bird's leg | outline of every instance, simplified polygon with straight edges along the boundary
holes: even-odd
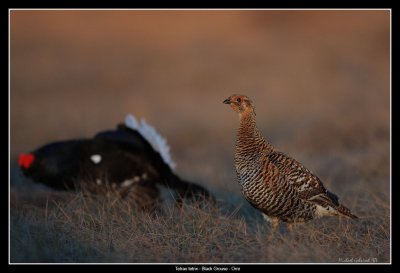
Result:
[[[280,226],[280,221],[279,219],[274,217],[270,217],[269,220],[272,226],[272,233],[271,231],[268,237],[268,239],[269,241],[277,239],[279,240],[280,236],[276,236],[280,234],[279,228]]]
[[[280,222],[278,218],[273,218],[271,224],[272,222],[272,227],[274,232],[280,231],[279,230],[279,228]]]
[[[294,228],[294,223],[287,223],[286,225],[288,232],[292,233]]]
[[[278,218],[274,217],[267,216],[266,214],[263,214],[265,220],[267,220],[270,224],[271,222],[273,234],[274,233],[277,231],[279,231],[280,220]]]

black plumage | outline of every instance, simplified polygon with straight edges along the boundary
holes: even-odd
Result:
[[[35,182],[42,183],[50,187],[57,189],[72,190],[85,188],[91,192],[96,192],[114,190],[119,192],[123,196],[133,192],[138,196],[136,200],[148,195],[145,204],[155,202],[159,197],[159,185],[165,186],[173,190],[176,194],[176,201],[181,202],[183,197],[188,198],[206,198],[212,196],[204,187],[183,180],[172,171],[169,165],[165,163],[161,156],[139,132],[121,123],[116,129],[101,132],[90,139],[79,139],[50,143],[28,154],[20,155],[19,164],[25,176],[30,178]]]

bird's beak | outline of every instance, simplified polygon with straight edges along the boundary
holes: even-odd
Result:
[[[231,102],[229,98],[227,99],[226,99],[222,102],[225,104],[230,104]]]

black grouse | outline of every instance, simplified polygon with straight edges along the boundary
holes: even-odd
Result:
[[[175,192],[178,203],[182,202],[183,197],[192,199],[213,198],[209,192],[201,186],[183,180],[173,172],[174,163],[169,158],[169,148],[163,138],[150,126],[144,120],[139,124],[133,116],[128,116],[125,124],[119,124],[116,129],[101,132],[90,139],[80,139],[56,142],[48,144],[30,153],[19,155],[19,165],[26,177],[30,178],[35,182],[42,183],[52,188],[68,190],[85,189],[91,192],[106,192],[110,190],[119,192],[123,196],[133,194],[136,203],[144,208],[152,207],[159,197],[158,185],[166,186]]]

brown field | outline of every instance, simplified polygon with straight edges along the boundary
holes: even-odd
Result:
[[[10,152],[11,156],[10,185],[10,262],[85,262],[168,263],[189,262],[242,263],[338,262],[353,258],[358,261],[386,263],[390,262],[390,45],[389,11],[28,11],[13,10],[11,14]],[[143,117],[168,139],[173,159],[177,164],[176,172],[182,177],[205,186],[218,198],[218,207],[207,206],[202,209],[187,203],[182,210],[172,206],[165,191],[166,205],[155,215],[139,212],[126,201],[99,197],[84,197],[79,193],[66,193],[49,190],[23,178],[16,164],[17,154],[32,150],[50,141],[93,136],[96,132],[113,127],[129,113]],[[326,186],[360,217],[358,221],[336,218],[324,218],[299,226],[291,235],[284,232],[273,234],[258,212],[248,205],[242,196],[234,172],[233,153],[238,117],[221,101],[233,93],[244,93],[252,98],[256,107],[258,126],[266,138],[279,150],[297,159],[319,176]]]

